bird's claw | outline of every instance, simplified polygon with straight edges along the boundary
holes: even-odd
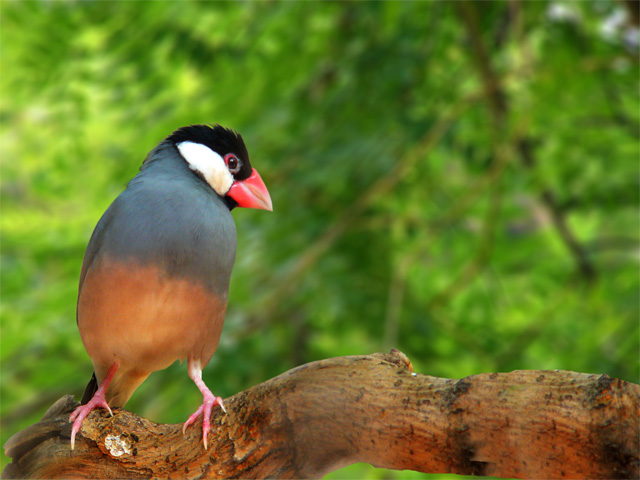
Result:
[[[185,433],[187,427],[195,422],[200,415],[203,415],[202,429],[203,435],[203,441],[204,449],[207,450],[208,446],[208,434],[210,430],[210,421],[212,410],[214,405],[218,404],[226,414],[226,410],[223,403],[223,399],[220,397],[216,397],[211,394],[209,395],[205,395],[202,404],[186,421],[183,426],[183,434]]]
[[[97,408],[103,408],[107,410],[112,417],[113,413],[104,396],[96,394],[87,404],[77,407],[71,414],[69,418],[69,422],[73,422],[71,437],[71,450],[74,450],[75,444],[75,436],[80,429],[83,421],[89,414],[93,410]]]
[[[187,433],[186,432],[186,428],[190,425],[194,423],[197,418],[201,415],[203,411],[204,405],[201,405],[196,411],[196,412],[191,415],[190,416],[185,422],[183,426],[183,434]]]

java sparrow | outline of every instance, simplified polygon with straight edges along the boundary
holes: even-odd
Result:
[[[185,422],[183,431],[203,414],[203,442],[206,450],[212,408],[216,403],[224,410],[222,399],[213,395],[202,380],[202,368],[207,365],[215,351],[221,334],[227,303],[230,279],[236,252],[236,231],[231,212],[236,206],[272,210],[270,195],[257,171],[252,168],[247,150],[241,135],[219,125],[193,125],[177,129],[148,154],[138,173],[104,213],[91,236],[81,269],[77,307],[77,323],[83,343],[94,366],[94,374],[85,391],[81,405],[69,416],[72,422],[71,449],[85,417],[94,409],[124,406],[134,391],[152,372],[164,369],[177,360],[188,360],[188,374],[203,394],[203,403]]]

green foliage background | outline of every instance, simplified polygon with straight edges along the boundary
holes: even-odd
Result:
[[[457,378],[482,372],[521,369],[563,369],[602,373],[636,382],[639,376],[638,279],[638,51],[627,22],[616,26],[612,19],[624,15],[624,4],[613,2],[504,2],[468,4],[437,2],[274,3],[154,2],[31,2],[1,2],[2,279],[1,398],[2,441],[37,420],[50,404],[65,393],[80,395],[93,370],[74,325],[77,281],[86,243],[99,217],[135,173],[148,151],[174,129],[186,124],[216,122],[240,130],[274,201],[274,212],[235,211],[239,242],[225,331],[204,379],[217,395],[229,396],[302,363],[333,356],[370,353],[396,347],[408,354],[418,372]],[[128,409],[158,422],[181,422],[199,403],[201,395],[178,364],[151,376],[128,403]],[[421,478],[429,475],[377,470],[357,464],[330,477]]]

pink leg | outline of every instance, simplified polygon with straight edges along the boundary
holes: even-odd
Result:
[[[112,416],[114,415],[106,401],[105,396],[106,391],[120,365],[115,361],[110,367],[106,376],[100,384],[96,392],[92,398],[87,404],[79,406],[70,416],[69,422],[73,422],[71,437],[71,450],[74,450],[76,433],[80,430],[82,422],[93,409],[101,407],[107,409]]]
[[[207,449],[207,440],[210,429],[210,419],[213,406],[219,404],[223,411],[226,413],[222,398],[214,396],[202,380],[202,369],[199,360],[195,360],[189,359],[188,364],[188,372],[190,377],[195,383],[203,395],[203,402],[196,412],[190,416],[183,426],[183,434],[187,427],[193,423],[198,417],[204,413],[203,424],[202,428],[203,434],[203,442],[205,450]]]

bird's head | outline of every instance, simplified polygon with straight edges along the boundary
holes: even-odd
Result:
[[[183,127],[177,130],[168,137],[168,141],[172,142],[192,170],[205,181],[220,196],[232,201],[227,203],[239,207],[263,209],[272,211],[272,201],[265,185],[257,171],[252,168],[247,150],[241,135],[234,131],[217,125],[194,125]]]

